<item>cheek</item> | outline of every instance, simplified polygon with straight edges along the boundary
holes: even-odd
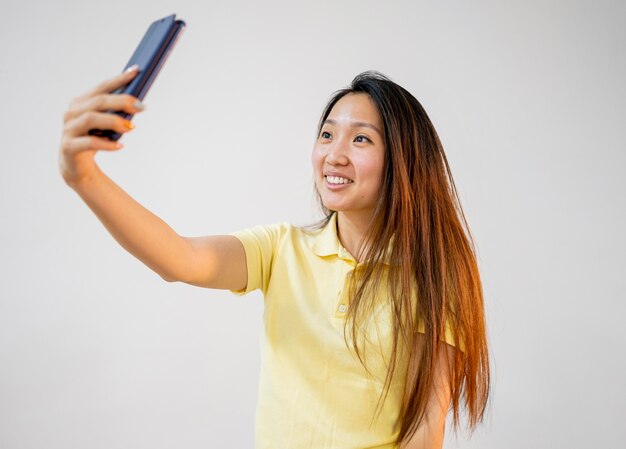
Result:
[[[367,186],[367,195],[378,195],[382,187],[383,177],[383,168],[382,161],[375,161],[369,160],[366,165],[363,166],[362,174],[364,174],[366,178]]]
[[[361,168],[360,172],[368,179],[376,182],[382,178],[383,168],[383,161],[378,158],[373,159],[371,158],[366,158],[361,160],[359,164]]]

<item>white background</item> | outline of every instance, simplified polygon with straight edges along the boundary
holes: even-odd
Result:
[[[619,1],[317,1],[313,2],[75,1],[3,1],[0,19],[0,390],[0,448],[252,448],[263,302],[259,292],[238,298],[228,292],[166,282],[119,246],[79,197],[61,181],[57,160],[64,112],[72,98],[120,72],[151,22],[174,12],[189,25],[146,98],[147,110],[134,118],[136,129],[122,138],[126,148],[116,153],[98,153],[96,160],[103,170],[133,197],[185,236],[221,234],[256,225],[285,221],[303,225],[317,218],[310,159],[317,120],[328,97],[364,69],[380,70],[413,93],[425,107],[440,134],[478,250],[488,318],[493,387],[486,419],[472,438],[462,432],[456,440],[449,425],[445,448],[615,448],[624,446],[626,271],[625,203],[626,5]]]

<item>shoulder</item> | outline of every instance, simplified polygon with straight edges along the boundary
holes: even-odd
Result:
[[[292,224],[285,222],[276,222],[269,224],[259,224],[235,231],[230,233],[230,235],[247,238],[252,237],[275,240],[281,238],[288,233],[291,232]]]
[[[314,229],[309,226],[303,226],[285,222],[279,222],[268,226],[268,229],[280,236],[280,246],[292,247],[302,249],[312,249],[322,233],[322,229]]]
[[[230,233],[232,235],[239,238],[246,246],[251,245],[264,247],[268,249],[272,248],[276,250],[292,248],[298,250],[313,250],[317,242],[323,234],[323,226],[298,225],[284,221],[268,224],[256,225]]]

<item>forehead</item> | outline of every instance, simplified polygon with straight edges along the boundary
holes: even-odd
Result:
[[[357,121],[368,122],[382,129],[382,120],[379,112],[370,96],[364,93],[351,93],[345,95],[340,99],[336,103],[331,110],[327,118],[339,122],[346,122]]]

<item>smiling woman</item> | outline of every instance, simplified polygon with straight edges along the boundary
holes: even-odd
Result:
[[[468,411],[469,427],[473,429],[482,420],[489,391],[489,365],[481,283],[471,235],[460,206],[448,164],[437,134],[424,109],[410,93],[379,73],[367,72],[357,76],[349,87],[334,94],[321,116],[311,159],[323,220],[309,227],[298,227],[284,222],[245,229],[226,235],[183,237],[132,198],[103,173],[93,159],[97,150],[118,151],[112,143],[87,134],[93,127],[129,132],[133,127],[105,110],[121,110],[137,113],[142,107],[132,96],[109,93],[129,82],[137,73],[130,72],[110,79],[72,101],[66,115],[58,166],[65,182],[76,191],[121,245],[167,281],[177,281],[208,288],[227,289],[240,296],[259,288],[265,299],[262,359],[256,418],[256,449],[285,448],[442,448],[445,422],[449,407],[453,408],[455,431],[458,426],[461,398]]]

